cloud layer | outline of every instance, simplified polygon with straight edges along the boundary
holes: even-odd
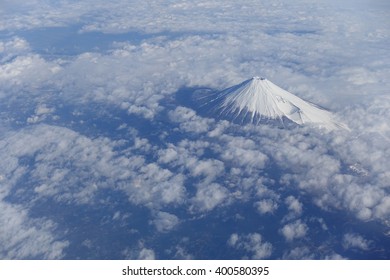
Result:
[[[80,217],[69,224],[64,222],[65,214],[38,211],[43,204],[50,203],[59,207],[83,207],[113,214],[108,218],[92,217],[102,229],[110,222],[122,236],[131,235],[134,240],[120,239],[122,258],[207,258],[209,251],[199,252],[190,243],[209,241],[208,249],[222,240],[227,249],[215,258],[362,258],[388,258],[389,252],[381,247],[387,245],[390,220],[389,166],[390,149],[389,59],[386,51],[389,41],[387,6],[367,5],[366,1],[359,1],[359,5],[343,4],[342,10],[336,1],[274,1],[270,3],[255,1],[163,1],[35,1],[5,1],[0,16],[0,203],[1,210],[0,258],[22,259],[33,258],[66,258],[78,244],[71,231],[87,223]],[[352,130],[328,132],[308,127],[284,129],[271,126],[242,126],[197,115],[187,100],[193,91],[200,88],[223,89],[255,75],[263,75],[296,95],[333,110]],[[90,232],[78,233],[84,245],[92,243]],[[104,249],[98,248],[99,240],[94,240],[96,257],[104,258]],[[212,227],[215,218],[225,225],[226,233]],[[42,31],[68,35],[67,39],[42,35]],[[376,229],[368,235],[363,230],[367,223]],[[207,238],[199,241],[193,232],[204,233]],[[149,213],[139,218],[136,208]],[[380,253],[370,255],[371,248]]]

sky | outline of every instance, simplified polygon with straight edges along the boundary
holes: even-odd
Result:
[[[0,178],[0,259],[114,258],[133,259],[190,259],[227,258],[280,259],[389,258],[390,230],[390,111],[389,4],[385,1],[313,1],[307,0],[285,1],[161,1],[96,1],[44,0],[16,1],[0,0]],[[199,115],[186,101],[196,89],[222,90],[254,76],[265,76],[274,83],[302,98],[332,111],[351,131],[326,131],[312,127],[281,128],[270,125],[240,125]]]

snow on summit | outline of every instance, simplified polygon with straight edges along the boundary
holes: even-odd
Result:
[[[214,112],[220,117],[227,118],[232,120],[257,124],[264,120],[278,120],[283,121],[287,119],[299,125],[312,124],[331,130],[335,129],[346,128],[344,124],[337,122],[334,118],[332,113],[304,100],[281,88],[265,78],[261,77],[254,77],[239,84],[208,96],[204,101],[204,105]]]

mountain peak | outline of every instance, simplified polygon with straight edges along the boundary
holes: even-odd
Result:
[[[252,81],[257,80],[266,80],[266,78],[257,76],[255,76],[251,79]]]
[[[263,121],[278,120],[283,123],[286,119],[299,125],[313,124],[330,130],[344,128],[348,128],[344,125],[336,121],[330,112],[304,100],[293,94],[279,87],[264,77],[256,76],[241,83],[218,92],[212,94],[207,98],[203,100],[205,106],[222,118],[240,122],[257,124]]]

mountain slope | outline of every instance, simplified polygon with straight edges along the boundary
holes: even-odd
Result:
[[[207,95],[200,99],[203,107],[213,112],[216,116],[240,122],[257,124],[262,121],[279,120],[282,122],[286,119],[300,125],[309,124],[313,124],[331,130],[335,129],[346,128],[345,125],[335,120],[332,113],[300,98],[277,86],[267,79],[258,77],[254,77],[239,84],[216,93]]]

